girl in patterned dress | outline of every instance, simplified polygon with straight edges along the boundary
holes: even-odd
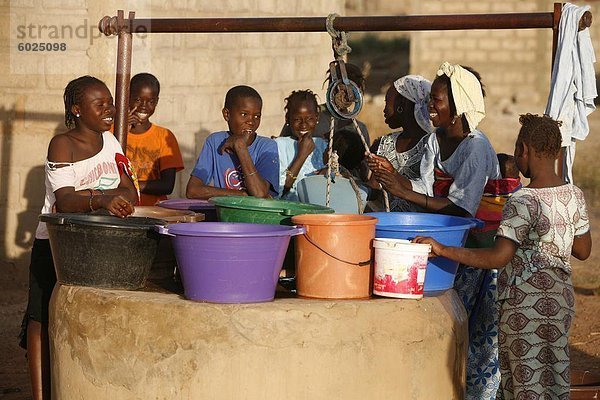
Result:
[[[498,398],[506,400],[517,399],[569,399],[570,381],[568,335],[574,312],[574,294],[571,279],[570,255],[582,260],[588,259],[591,249],[591,240],[587,210],[582,191],[555,174],[555,162],[561,147],[561,135],[558,123],[549,117],[527,114],[520,117],[522,126],[516,142],[514,155],[517,166],[524,176],[531,179],[530,184],[514,193],[506,204],[493,248],[472,249],[443,246],[431,238],[417,237],[414,242],[432,244],[432,255],[446,257],[479,268],[502,268],[498,278],[499,321],[499,339],[501,382]]]
[[[427,104],[430,96],[431,84],[427,79],[418,75],[407,75],[396,80],[386,93],[384,115],[386,124],[392,129],[402,128],[401,131],[391,133],[378,139],[373,145],[371,151],[377,154],[377,158],[386,169],[410,179],[417,179],[420,175],[419,166],[425,150],[425,137],[434,130],[430,122]],[[401,198],[392,195],[390,199],[390,211],[422,211],[422,208]],[[374,189],[382,188],[372,175],[368,182],[369,186]]]

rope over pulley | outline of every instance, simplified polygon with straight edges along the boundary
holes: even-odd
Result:
[[[330,206],[331,184],[335,182],[335,175],[340,174],[337,154],[333,150],[333,144],[335,125],[335,119],[342,119],[351,120],[364,146],[366,153],[370,155],[370,149],[355,118],[363,107],[363,95],[358,85],[347,77],[346,67],[343,57],[352,51],[348,44],[346,32],[336,30],[333,26],[333,22],[338,15],[334,13],[328,16],[326,20],[326,29],[332,39],[332,45],[335,60],[330,63],[330,82],[326,95],[326,106],[332,116],[330,126],[328,150],[326,202],[326,206]],[[358,186],[352,176],[347,176],[356,195],[360,215],[362,213],[363,206]],[[390,212],[388,193],[383,189],[386,212]]]
[[[342,119],[351,119],[357,116],[362,108],[363,102],[363,96],[361,91],[357,84],[348,78],[343,57],[352,51],[347,42],[347,36],[346,32],[336,30],[333,26],[333,23],[338,14],[330,14],[326,20],[326,29],[332,39],[332,45],[335,60],[330,63],[330,83],[327,90],[326,97],[326,105],[329,111],[335,118]]]

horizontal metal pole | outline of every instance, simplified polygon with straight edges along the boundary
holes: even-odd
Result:
[[[553,12],[547,12],[535,13],[474,14],[439,15],[381,16],[336,17],[334,21],[334,28],[341,31],[421,31],[483,29],[520,29],[553,28]],[[132,19],[131,28],[133,33],[211,33],[218,32],[223,33],[246,32],[322,32],[326,31],[326,17],[276,17],[272,18],[172,18]]]

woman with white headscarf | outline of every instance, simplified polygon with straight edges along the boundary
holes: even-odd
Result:
[[[420,175],[420,164],[425,150],[426,136],[433,131],[427,107],[432,83],[420,75],[406,75],[396,80],[386,93],[385,100],[384,115],[386,124],[392,129],[402,128],[401,130],[386,135],[375,141],[371,150],[382,158],[381,160],[389,170],[408,179],[417,179]],[[422,211],[421,207],[396,196],[390,196],[390,211]],[[377,190],[381,187],[373,176],[369,181],[371,187]]]
[[[485,115],[484,94],[478,73],[469,68],[447,63],[442,64],[432,85],[429,106],[429,116],[436,129],[434,134],[427,136],[424,155],[420,165],[420,177],[416,179],[399,178],[386,167],[386,163],[376,156],[369,157],[369,166],[376,180],[391,194],[416,204],[430,212],[463,216],[475,216],[487,183],[501,178],[496,154],[485,135],[476,128]],[[500,377],[498,355],[498,318],[496,282],[497,270],[481,270],[461,265],[457,272],[454,287],[461,299],[469,316],[469,347],[467,365],[467,399],[472,400],[494,399],[499,386]],[[470,235],[466,247],[483,247],[493,239],[495,231],[491,230],[475,235]]]

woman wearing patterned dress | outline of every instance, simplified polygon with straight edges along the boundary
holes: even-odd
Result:
[[[501,387],[497,397],[504,400],[521,399],[569,399],[570,384],[568,336],[574,313],[574,294],[571,279],[570,255],[582,260],[588,259],[591,249],[588,215],[583,194],[579,188],[566,182],[555,173],[555,162],[561,147],[561,136],[558,124],[549,117],[527,114],[520,117],[522,126],[515,147],[515,158],[518,168],[524,176],[531,179],[530,184],[514,193],[504,206],[503,215],[493,247],[485,249],[471,249],[446,247],[429,238],[416,238],[415,242],[432,244],[433,255],[442,256],[479,268],[503,268],[498,278],[500,367],[501,371]]]
[[[478,73],[469,68],[444,62],[440,67],[432,84],[429,105],[429,116],[437,131],[425,138],[425,152],[421,161],[419,178],[410,180],[388,171],[378,156],[369,157],[368,164],[376,179],[391,194],[413,203],[430,212],[462,216],[475,216],[480,205],[486,184],[501,177],[496,153],[485,135],[476,128],[485,115],[484,93]],[[469,318],[469,343],[466,372],[466,400],[491,400],[495,398],[500,382],[498,355],[498,322],[496,281],[498,273],[494,270],[482,270],[460,265],[456,274],[454,288],[461,299]],[[470,235],[466,247],[480,247],[493,237],[494,230],[482,234]]]
[[[427,79],[418,75],[407,75],[396,80],[386,93],[385,100],[385,107],[383,111],[386,124],[392,129],[402,128],[402,130],[388,134],[375,141],[370,150],[381,157],[381,161],[389,170],[409,179],[415,179],[419,177],[419,167],[425,148],[425,137],[433,131],[427,107],[429,99],[431,84]],[[399,197],[390,196],[390,211],[422,211],[421,208]],[[380,185],[372,175],[367,184],[374,189],[381,189]]]

